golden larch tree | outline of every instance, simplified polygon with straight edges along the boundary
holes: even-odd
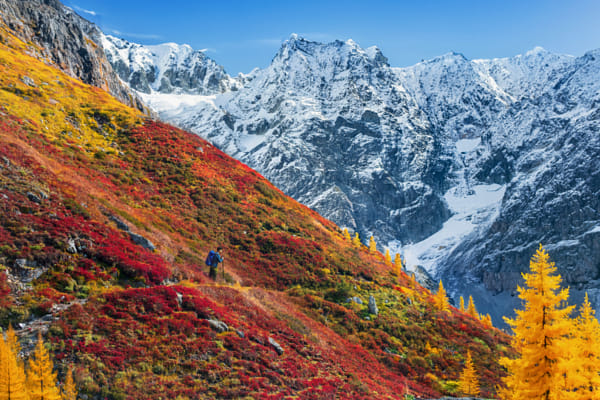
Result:
[[[465,304],[463,296],[460,296],[459,305],[459,309],[461,312],[465,312]]]
[[[28,362],[27,379],[27,385],[31,400],[61,400],[61,395],[56,385],[56,374],[53,370],[53,364],[48,352],[44,345],[40,332],[38,335],[38,340],[35,349]]]
[[[467,308],[467,313],[473,317],[479,319],[479,316],[476,309],[472,296],[470,294],[469,299],[469,300]]]
[[[563,392],[560,397],[565,400],[577,399],[578,400],[596,400],[600,399],[600,325],[598,321],[594,316],[595,312],[592,308],[586,292],[584,301],[580,309],[580,314],[575,322],[575,326],[570,337],[566,339],[565,345],[570,351],[569,356],[561,360],[561,370],[565,371]]]
[[[394,259],[394,264],[396,273],[398,280],[398,282],[400,282],[401,272],[403,270],[403,266],[401,258],[399,254],[397,252]]]
[[[347,228],[344,228],[343,231],[343,235],[345,239],[349,242],[352,242],[351,237]]]
[[[475,370],[472,359],[471,352],[468,350],[464,368],[460,375],[459,380],[459,389],[462,394],[468,396],[478,396],[480,392],[479,381],[476,370]]]
[[[16,357],[19,366],[22,370],[24,367],[24,363],[20,356],[21,352],[21,346],[19,342],[18,338],[11,324],[10,323],[6,332],[6,340],[7,344]]]
[[[4,336],[0,334],[0,400],[29,400],[26,384],[26,379],[22,364],[17,353],[14,352],[13,347]]]
[[[77,396],[77,390],[74,382],[73,377],[72,369],[69,369],[66,375],[65,381],[63,385],[62,392],[62,396],[63,400],[76,400]]]
[[[444,289],[442,281],[440,279],[438,290],[434,297],[434,304],[436,308],[440,311],[450,312],[449,311],[449,305],[445,289]]]
[[[389,249],[386,249],[385,256],[385,260],[386,264],[391,265],[392,263],[391,255],[390,254]]]
[[[400,271],[403,269],[403,265],[401,257],[399,253],[396,253],[394,259],[394,264],[396,267],[397,274],[400,275]]]
[[[369,250],[371,253],[375,253],[377,250],[376,245],[376,241],[375,241],[373,236],[371,236],[369,240]]]
[[[485,326],[489,327],[493,327],[493,325],[491,317],[489,313],[485,315],[480,315],[480,319]]]
[[[560,290],[561,277],[556,272],[556,267],[549,260],[549,256],[541,245],[530,261],[530,273],[522,274],[526,286],[517,288],[524,307],[522,310],[515,310],[516,314],[515,318],[505,318],[506,323],[510,325],[513,331],[512,345],[518,355],[515,359],[501,358],[500,362],[507,370],[507,375],[503,380],[505,387],[501,391],[502,399],[519,400],[535,399],[540,400],[563,400],[561,389],[565,372],[559,361],[568,356],[568,348],[564,342],[573,327],[569,315],[574,307],[564,305],[569,295],[568,289]]]
[[[362,244],[360,240],[358,232],[356,232],[354,237],[352,241],[353,245],[357,248],[360,248]]]

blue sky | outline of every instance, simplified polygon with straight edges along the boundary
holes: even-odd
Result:
[[[166,42],[187,43],[195,49],[206,49],[206,54],[222,65],[232,75],[268,65],[282,43],[293,32],[309,39],[324,42],[351,38],[364,48],[377,45],[388,58],[392,66],[407,66],[452,51],[460,52],[470,59],[504,57],[520,54],[540,45],[550,51],[580,56],[589,50],[600,48],[600,0],[506,0],[502,1],[482,0],[419,0],[361,0],[329,1],[325,0],[275,1],[204,1],[172,0],[168,1],[134,0],[64,0],[65,4],[74,9],[82,16],[98,24],[104,32],[143,44],[154,44]]]

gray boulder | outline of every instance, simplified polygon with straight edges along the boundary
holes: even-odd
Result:
[[[39,204],[41,204],[42,203],[42,199],[37,195],[31,192],[28,192],[27,195],[28,199],[33,202]]]
[[[219,333],[225,332],[229,330],[229,329],[228,325],[221,321],[209,319],[210,320],[207,320],[211,328]]]
[[[378,315],[378,308],[375,299],[372,295],[370,295],[368,303],[368,309],[369,313],[374,315]]]
[[[153,243],[149,240],[141,235],[133,233],[134,232],[129,232],[129,235],[133,242],[151,251],[155,251],[155,247]]]
[[[353,297],[349,297],[351,298],[346,299],[346,303],[348,303],[353,302],[357,304],[362,305],[363,303],[362,299],[359,298],[361,297],[355,296]]]
[[[75,254],[78,252],[75,240],[71,238],[67,240],[67,252],[74,254]]]
[[[28,76],[23,76],[21,79],[23,83],[24,83],[29,86],[33,87],[37,87],[37,86],[32,78]]]
[[[269,344],[274,348],[278,355],[282,355],[284,352],[283,348],[272,338],[270,336],[268,339]]]
[[[116,216],[112,215],[109,215],[109,219],[113,221],[117,226],[117,228],[124,231],[129,232],[130,230],[129,226],[122,220]]]

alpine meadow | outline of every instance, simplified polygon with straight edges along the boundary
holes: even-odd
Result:
[[[53,0],[0,0],[0,400],[273,399],[419,399],[600,400],[600,326],[594,309],[600,304],[600,182],[599,178],[600,58],[597,50],[580,57],[558,55],[539,48],[512,58],[470,60],[455,52],[405,68],[392,67],[379,47],[362,48],[352,40],[319,43],[294,34],[284,41],[268,66],[234,77],[209,56],[184,44],[136,44],[82,17],[109,18],[78,3]]]

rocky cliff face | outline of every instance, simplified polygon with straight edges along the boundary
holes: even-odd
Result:
[[[509,177],[499,213],[489,228],[461,243],[441,265],[444,276],[451,277],[456,291],[465,291],[470,282],[478,282],[484,290],[478,290],[479,301],[498,315],[506,311],[507,305],[515,306],[514,288],[521,282],[520,272],[527,270],[529,258],[539,244],[544,244],[558,267],[566,285],[570,286],[572,302],[579,302],[586,290],[597,306],[600,302],[600,201],[600,143],[598,136],[600,125],[600,86],[596,78],[600,75],[600,52],[594,51],[581,57],[559,65],[548,77],[537,93],[512,104],[498,116],[498,120],[485,134],[483,139],[489,150],[486,156],[480,159],[474,172],[477,177],[491,176],[490,171],[505,170]],[[490,292],[502,300],[489,299]]]
[[[286,41],[267,69],[254,71],[238,91],[177,101],[170,95],[155,93],[144,98],[165,118],[200,134],[265,175],[286,192],[339,224],[358,231],[363,239],[371,234],[394,251],[402,252],[411,265],[419,265],[443,280],[451,295],[473,295],[481,311],[490,312],[496,324],[517,305],[514,289],[540,241],[546,246],[577,301],[584,289],[600,305],[599,248],[600,217],[598,166],[599,88],[600,71],[597,50],[579,58],[552,54],[540,48],[512,58],[488,60],[469,60],[455,52],[406,68],[392,68],[377,48],[362,49],[352,41],[324,44],[309,42],[294,35]]]
[[[127,86],[122,84],[109,63],[100,42],[102,34],[97,26],[79,16],[56,0],[0,0],[1,19],[5,26],[24,41],[34,43],[37,47],[30,50],[39,57],[52,63],[69,75],[80,79],[86,83],[99,87],[107,91],[125,103],[142,109],[143,105],[140,101]]]

